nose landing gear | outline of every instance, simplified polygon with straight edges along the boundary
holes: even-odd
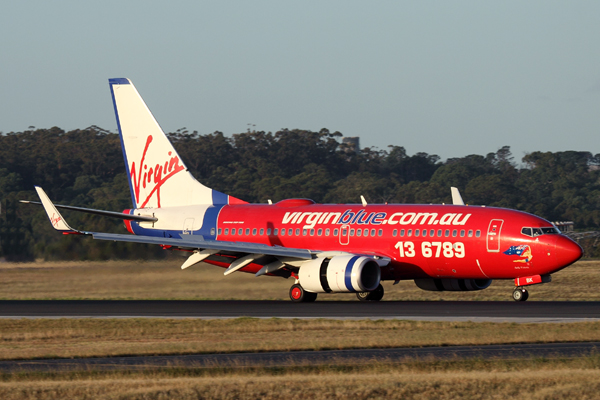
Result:
[[[529,295],[528,291],[526,289],[522,288],[516,288],[513,293],[513,299],[518,302],[523,302],[527,300]]]

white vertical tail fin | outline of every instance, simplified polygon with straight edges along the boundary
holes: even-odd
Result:
[[[198,182],[190,173],[130,80],[123,78],[109,79],[109,80],[127,171],[134,208],[154,208],[203,204],[223,204],[244,203],[243,201],[211,189]]]

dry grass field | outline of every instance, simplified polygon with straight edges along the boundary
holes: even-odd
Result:
[[[239,272],[223,277],[223,269],[205,264],[201,264],[182,271],[179,267],[185,258],[162,261],[139,261],[135,262],[121,261],[97,262],[45,262],[16,264],[0,262],[0,299],[241,299],[262,299],[287,300],[289,288],[293,283],[292,279],[265,276],[256,278],[253,274]],[[575,264],[553,275],[553,283],[529,287],[530,301],[571,300],[600,301],[600,261],[580,261]],[[486,290],[474,292],[429,292],[418,289],[412,281],[403,281],[396,285],[391,282],[383,282],[386,293],[384,300],[502,300],[511,301],[511,294],[514,286],[512,281],[496,281]],[[357,300],[353,294],[320,295],[319,300]]]
[[[35,373],[22,372],[0,375],[0,399],[377,399],[493,399],[516,398],[547,399],[600,399],[600,355],[573,359],[457,360],[380,360],[363,363],[318,366],[292,365],[287,367],[189,368],[174,367],[154,370],[101,372],[85,369],[77,372]],[[243,318],[234,320],[100,319],[0,320],[0,359],[201,353],[255,351],[335,349],[372,347],[435,346],[506,343],[583,341],[600,341],[600,322],[536,324],[402,321],[392,320],[368,321],[254,319]],[[139,262],[0,263],[0,299],[287,299],[291,280],[238,273],[224,278],[222,269],[207,265],[196,266],[184,271],[179,269],[182,259],[165,261]],[[530,287],[530,301],[573,300],[600,301],[600,261],[581,261],[553,276],[553,283]],[[386,300],[511,300],[512,281],[498,281],[485,291],[465,293],[425,292],[408,280],[397,285],[385,281]],[[321,296],[320,300],[357,300],[353,294]]]
[[[536,324],[455,322],[382,320],[312,320],[239,318],[230,320],[170,319],[24,319],[18,320],[6,319],[0,320],[0,359],[95,357],[130,355],[147,355],[312,350],[360,348],[380,348],[525,343],[600,341],[600,322]]]
[[[516,398],[537,399],[598,399],[600,391],[600,357],[592,356],[571,360],[445,361],[405,361],[397,363],[375,362],[350,366],[323,366],[317,367],[297,366],[286,368],[242,368],[231,370],[174,369],[161,371],[137,372],[42,374],[3,376],[0,382],[0,398],[5,399],[144,399],[148,400],[171,399],[496,399]]]

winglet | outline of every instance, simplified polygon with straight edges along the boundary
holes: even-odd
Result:
[[[452,200],[454,205],[465,205],[465,204],[462,198],[458,189],[459,188],[453,187],[451,187]]]
[[[45,192],[41,187],[35,186],[35,188],[50,221],[55,230],[60,231],[66,233],[79,233],[79,231],[75,230],[69,226],[57,209],[51,201]]]

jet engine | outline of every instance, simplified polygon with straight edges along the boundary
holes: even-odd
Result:
[[[381,275],[380,268],[377,262],[371,258],[363,256],[335,256],[331,258],[318,258],[310,261],[302,265],[299,270],[298,276],[300,285],[307,291],[315,293],[332,292],[367,292],[375,290],[380,284]]]
[[[431,291],[473,291],[486,289],[492,283],[492,279],[463,279],[444,278],[440,279],[415,279],[414,282],[420,289]]]

